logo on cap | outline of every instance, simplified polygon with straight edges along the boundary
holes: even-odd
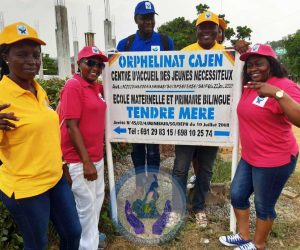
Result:
[[[17,25],[17,30],[20,36],[21,35],[28,35],[28,31],[26,26],[22,25]]]
[[[145,2],[145,7],[146,9],[150,9],[151,10],[152,9],[151,4],[150,2]]]
[[[96,47],[92,47],[92,52],[96,54],[99,54],[100,52],[98,48]]]
[[[258,51],[260,46],[258,45],[260,44],[256,44],[253,46],[251,51],[253,52],[257,52]]]
[[[210,19],[212,15],[211,14],[210,12],[206,12],[205,17],[208,19]]]

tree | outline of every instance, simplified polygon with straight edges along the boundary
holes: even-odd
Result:
[[[300,75],[300,49],[299,51],[300,45],[300,30],[297,31],[297,32],[291,35],[290,35],[285,39],[283,39],[283,45],[286,51],[286,52],[283,56],[283,61],[285,65],[288,69],[291,74],[298,78]]]
[[[49,75],[58,75],[58,68],[57,61],[49,56],[49,54],[42,54],[43,66],[44,70],[44,74]]]
[[[196,42],[195,28],[195,24],[194,24],[187,20],[186,21],[184,17],[178,17],[173,20],[168,22],[165,24],[161,25],[158,29],[159,33],[167,35],[173,38],[174,42],[175,50],[179,50],[188,45],[189,44]]]
[[[237,26],[236,30],[236,34],[235,38],[230,40],[232,44],[236,44],[234,43],[238,40],[246,40],[248,37],[250,41],[252,31],[249,27],[245,26]]]
[[[203,5],[204,4],[200,4],[196,6],[197,14],[198,15],[208,10],[209,8],[209,6],[205,4]]]

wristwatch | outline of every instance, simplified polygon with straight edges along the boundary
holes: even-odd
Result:
[[[284,91],[282,90],[278,90],[275,94],[275,98],[277,99],[281,99],[283,97],[284,93]]]

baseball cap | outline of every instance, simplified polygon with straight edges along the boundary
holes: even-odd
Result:
[[[219,25],[219,18],[215,13],[208,11],[201,13],[198,17],[198,18],[196,22],[196,26],[197,26],[202,23],[205,22],[212,22],[218,25]]]
[[[23,22],[17,22],[15,23],[14,23],[4,27],[4,28],[0,34],[0,45],[5,44],[11,44],[22,40],[27,39],[31,40],[41,45],[46,45],[46,43],[40,39],[38,37],[36,30],[27,24]]]
[[[219,17],[219,26],[224,30],[226,30],[227,26],[227,25],[226,21],[222,18]]]
[[[79,61],[83,58],[87,58],[97,56],[103,61],[101,62],[107,62],[108,60],[108,58],[95,46],[85,46],[78,54],[78,61]]]
[[[155,11],[154,5],[149,1],[143,1],[138,3],[135,9],[134,15],[139,15],[154,14],[158,14]]]
[[[256,44],[250,49],[246,52],[244,53],[240,56],[240,60],[245,61],[247,60],[250,55],[259,55],[273,57],[275,59],[277,59],[276,53],[274,51],[271,46],[264,44],[258,44],[260,43]]]

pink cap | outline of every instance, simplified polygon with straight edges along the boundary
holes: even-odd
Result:
[[[97,56],[104,62],[107,62],[108,60],[108,58],[95,46],[85,46],[78,54],[78,61],[79,61],[83,58],[87,58]]]
[[[240,56],[240,60],[245,61],[247,60],[250,55],[259,55],[272,57],[276,59],[277,59],[276,53],[274,51],[271,47],[271,46],[264,44],[255,44],[253,47],[246,52]]]

